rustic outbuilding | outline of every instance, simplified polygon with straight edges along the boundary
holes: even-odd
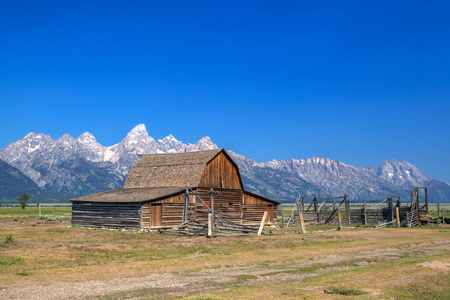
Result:
[[[72,226],[137,229],[152,229],[171,228],[182,223],[187,210],[199,221],[204,221],[212,205],[215,212],[237,219],[242,225],[259,225],[261,219],[267,210],[268,216],[265,224],[276,224],[277,202],[255,194],[245,191],[238,167],[232,159],[224,149],[217,150],[170,154],[155,154],[143,155],[141,160],[132,168],[126,181],[124,188],[72,199]]]

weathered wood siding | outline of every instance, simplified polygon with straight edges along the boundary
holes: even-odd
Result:
[[[182,223],[183,210],[183,206],[185,197],[185,193],[173,196],[155,202],[147,203],[142,204],[141,213],[142,222],[140,227],[144,229],[157,228],[168,228],[173,227]],[[161,207],[161,212],[160,212],[155,208],[152,209],[152,206],[158,206],[159,204]],[[155,216],[155,213],[161,213],[161,217],[161,221],[159,221],[159,216]]]
[[[243,193],[243,199],[242,197],[243,207],[243,217],[250,219],[257,219],[261,220],[266,210],[268,212],[268,216],[266,220],[266,224],[277,224],[277,205],[273,203],[267,201],[261,198],[245,193]],[[242,224],[253,224],[257,225],[261,221],[244,220]]]
[[[141,205],[136,203],[121,203],[117,204],[113,203],[95,203],[73,202],[72,211],[72,226],[80,226],[102,228],[116,228],[135,229],[139,229],[141,222]]]
[[[213,195],[214,203],[214,210],[218,217],[221,217],[220,213],[225,213],[237,217],[241,217],[242,205],[242,190],[224,190],[226,189],[218,190],[216,189]],[[207,215],[209,211],[197,197],[195,197],[195,202],[189,206],[194,209],[195,215],[197,219],[207,223]],[[208,194],[204,196],[200,196],[205,203],[211,208],[211,198]],[[211,189],[207,188],[198,188],[196,191],[199,193],[209,193]],[[239,221],[232,217],[228,217],[230,221]]]
[[[255,220],[243,220],[241,224],[254,225],[259,225],[265,211],[269,213],[266,224],[276,224],[277,210],[277,206],[272,203],[256,197],[246,194],[241,189],[215,189],[213,194],[214,202],[214,210],[217,216],[221,217],[221,213],[227,214],[236,217],[222,216],[223,218],[227,218],[231,221],[240,223],[240,217],[249,218]],[[168,228],[182,224],[183,209],[185,193],[178,195],[174,196],[154,202],[148,203],[144,203],[141,208],[142,228],[145,229]],[[189,198],[189,212],[196,220],[207,223],[207,216],[211,207],[210,188],[197,188],[195,192],[208,194],[199,196],[208,207],[207,208],[198,197],[191,194]],[[156,217],[152,215],[156,213],[151,205],[160,205],[162,218],[161,223],[155,224]]]
[[[211,161],[207,165],[204,170],[200,181],[198,187],[207,187],[229,189],[238,189],[243,190],[240,179],[238,170],[223,152],[218,155]]]

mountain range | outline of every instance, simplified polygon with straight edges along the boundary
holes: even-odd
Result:
[[[204,137],[194,144],[185,144],[171,135],[159,140],[150,137],[144,124],[140,124],[131,130],[120,143],[107,147],[100,145],[92,134],[85,132],[76,139],[67,134],[56,140],[42,133],[31,133],[0,150],[0,198],[16,196],[25,193],[67,197],[76,197],[122,187],[131,168],[139,159],[139,154],[176,153],[218,149],[209,137]],[[409,188],[416,186],[428,186],[430,199],[444,202],[450,200],[450,185],[433,178],[422,172],[409,162],[388,160],[377,167],[371,166],[364,168],[325,158],[293,159],[260,163],[232,151],[227,150],[239,166],[245,187],[248,190],[276,200],[293,201],[299,193],[305,197],[324,194],[338,196],[347,193],[351,199],[370,199],[379,200],[384,199],[389,195],[399,195],[409,200]]]

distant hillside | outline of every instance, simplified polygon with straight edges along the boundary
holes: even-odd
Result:
[[[24,193],[27,193],[31,195],[38,195],[42,192],[38,185],[32,180],[21,172],[21,171],[5,162],[0,159],[0,197],[4,198],[7,197],[17,197]]]

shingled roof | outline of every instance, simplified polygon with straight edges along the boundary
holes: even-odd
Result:
[[[113,203],[137,203],[155,200],[182,193],[187,189],[184,187],[157,187],[155,188],[137,188],[119,189],[103,192],[74,199],[71,199],[71,201],[84,202],[90,202]]]
[[[141,160],[132,168],[123,189],[133,188],[154,187],[176,187],[185,186],[188,184],[194,187],[198,185],[206,165],[220,153],[225,149],[216,149],[218,150],[203,151],[186,153],[166,154],[157,154],[143,155]]]

